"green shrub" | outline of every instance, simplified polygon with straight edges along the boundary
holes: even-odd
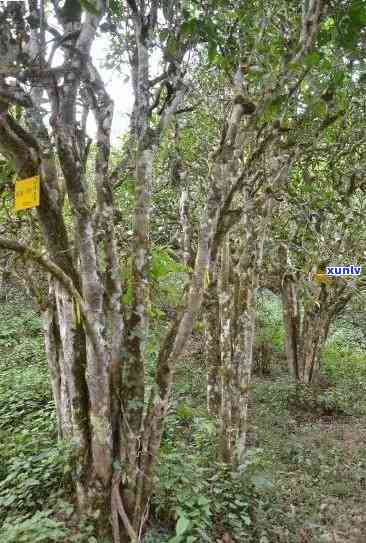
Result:
[[[341,340],[342,336],[338,333],[338,337],[332,337],[326,346],[323,352],[323,365],[322,370],[329,378],[335,388],[325,395],[325,401],[336,403],[345,412],[351,415],[366,415],[366,352],[353,344],[349,344]]]
[[[172,543],[189,543],[200,542],[215,543],[218,535],[227,532],[239,541],[247,540],[252,529],[254,509],[259,496],[271,489],[273,485],[269,471],[270,466],[261,449],[248,449],[245,466],[240,473],[231,470],[229,466],[215,461],[212,447],[203,447],[203,438],[197,440],[197,431],[212,436],[212,427],[204,425],[202,421],[194,433],[195,439],[190,448],[176,447],[171,443],[164,444],[156,480],[156,491],[152,505],[155,519],[165,525],[169,525],[174,535],[167,542]]]
[[[258,312],[257,319],[257,325],[256,342],[265,342],[271,345],[276,352],[282,352],[284,347],[284,333],[283,329],[281,303],[279,298],[268,291],[262,291],[258,298],[257,308]]]
[[[36,512],[32,517],[18,516],[15,524],[13,521],[5,522],[2,528],[2,543],[31,543],[42,542],[46,543],[55,542],[64,542],[66,533],[62,524],[50,517],[51,511],[44,511],[42,512]]]

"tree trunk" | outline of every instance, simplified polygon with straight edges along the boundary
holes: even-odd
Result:
[[[230,256],[230,242],[228,234],[222,248],[220,281],[219,288],[220,324],[221,371],[221,399],[220,422],[220,442],[219,449],[220,459],[228,464],[231,460],[232,446],[232,424],[233,408],[234,378],[234,370],[232,356],[232,331],[233,327],[232,318],[232,296],[233,292],[232,283],[232,264]]]
[[[299,363],[300,373],[299,380],[304,384],[310,384],[313,380],[315,373],[319,370],[319,366],[321,351],[326,341],[329,328],[329,317],[326,312],[316,307],[312,310],[304,311],[302,322],[302,328],[301,347],[299,355]]]
[[[244,307],[240,313],[238,324],[238,333],[236,338],[234,358],[236,367],[238,368],[236,385],[238,401],[238,414],[236,428],[236,452],[235,463],[239,466],[243,465],[245,453],[247,430],[247,417],[249,394],[249,387],[251,380],[253,360],[253,348],[255,327],[256,311],[256,289],[249,286],[242,280],[239,298]]]
[[[191,230],[192,230],[189,219],[189,207],[188,190],[184,187],[182,190],[180,200],[180,222],[182,230],[180,242],[183,261],[186,265],[189,265],[191,261]]]
[[[281,292],[283,316],[284,330],[285,348],[288,365],[289,373],[295,380],[299,380],[300,376],[299,369],[299,327],[300,321],[299,308],[294,284],[288,276],[285,276],[283,280],[283,286]]]
[[[281,294],[282,300],[286,355],[290,374],[297,382],[308,385],[311,384],[315,371],[319,371],[319,364],[321,351],[327,339],[331,318],[331,310],[327,301],[327,296],[325,287],[319,287],[322,289],[316,302],[312,301],[308,302],[307,305],[300,310],[300,304],[297,292],[296,283],[288,276],[284,276]]]
[[[63,353],[61,343],[60,332],[55,303],[54,286],[50,285],[48,303],[42,314],[43,328],[45,343],[46,356],[49,369],[51,384],[57,419],[57,426],[59,439],[68,439],[72,437],[73,433],[71,414],[70,397],[64,367]]]
[[[234,461],[237,467],[242,466],[244,462],[246,446],[248,410],[249,393],[253,364],[253,350],[255,334],[257,295],[260,275],[262,270],[264,241],[268,233],[268,227],[272,217],[272,202],[269,198],[264,205],[253,208],[243,215],[243,240],[241,252],[237,268],[238,292],[238,302],[239,308],[235,340],[234,358],[237,371],[236,386],[238,401],[238,416],[236,426],[236,447]],[[244,194],[244,202],[247,203],[250,197],[245,189]]]
[[[220,377],[221,359],[220,336],[220,313],[217,278],[217,263],[211,260],[208,278],[208,285],[205,292],[204,303],[205,309],[204,313],[205,323],[205,357],[207,369],[207,407],[208,413],[212,416],[216,416],[219,414],[221,402],[221,388]]]

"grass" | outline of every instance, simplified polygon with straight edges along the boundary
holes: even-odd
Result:
[[[356,416],[339,415],[337,411],[332,415],[322,413],[321,409],[305,411],[303,407],[297,412],[293,402],[293,391],[287,384],[259,383],[254,388],[250,416],[253,439],[265,452],[265,457],[271,465],[271,473],[274,491],[271,505],[261,512],[260,520],[266,531],[269,541],[287,541],[291,542],[314,541],[362,541],[366,533],[364,524],[366,517],[359,524],[359,539],[352,539],[349,533],[341,534],[345,526],[337,524],[338,517],[345,516],[357,508],[357,502],[365,501],[366,497],[365,479],[366,453],[362,442],[366,434],[365,420]]]

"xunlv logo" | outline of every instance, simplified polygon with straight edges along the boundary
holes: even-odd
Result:
[[[361,267],[360,266],[356,266],[350,265],[352,266],[342,266],[330,267],[326,267],[326,275],[332,275],[349,276],[347,275],[355,276],[360,275],[361,271]]]

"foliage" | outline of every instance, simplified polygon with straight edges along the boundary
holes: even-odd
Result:
[[[183,264],[177,259],[172,257],[171,253],[167,248],[157,247],[151,251],[150,264],[151,288],[151,306],[150,310],[152,318],[159,319],[163,315],[162,308],[176,308],[182,300],[182,294],[184,285],[186,281],[189,268]],[[124,303],[130,305],[132,301],[131,274],[131,262],[129,259],[124,269],[125,291],[123,298]]]
[[[251,514],[251,501],[255,487],[267,482],[263,475],[263,465],[260,451],[254,450],[249,450],[247,472],[240,476],[231,471],[229,467],[213,461],[202,452],[211,449],[202,447],[198,432],[203,432],[202,428],[194,433],[197,442],[194,450],[182,454],[182,448],[177,446],[164,447],[159,466],[159,479],[156,498],[153,503],[155,518],[175,526],[176,535],[168,541],[172,543],[190,543],[196,541],[205,541],[213,543],[218,532],[228,532],[239,539],[244,538],[248,535],[248,526],[252,525]],[[204,431],[210,435],[212,431],[208,425]],[[197,426],[197,420],[193,426]],[[200,455],[196,454],[199,449]]]
[[[5,522],[3,526],[3,532],[2,541],[5,543],[26,543],[30,541],[37,542],[57,542],[62,541],[66,534],[61,523],[49,517],[50,512],[45,511],[35,513],[31,518],[21,517],[17,517],[17,524],[15,525],[11,522]]]
[[[70,516],[73,512],[73,506],[65,500],[71,491],[72,448],[61,441],[57,443],[56,420],[44,356],[43,338],[40,334],[41,320],[28,304],[27,300],[22,299],[17,302],[3,303],[0,308],[0,365],[2,378],[0,384],[0,456],[2,460],[0,467],[0,509],[1,541],[5,543],[66,541],[75,542],[89,541],[88,537],[92,538],[93,530],[92,524],[75,523],[70,521]]]
[[[283,327],[282,322],[281,305],[279,299],[267,291],[263,291],[259,294],[257,305],[258,309],[257,320],[257,334],[256,341],[257,343],[264,342],[273,346],[277,352],[282,352],[284,347]]]
[[[351,415],[366,415],[366,402],[365,398],[366,382],[366,352],[357,343],[357,330],[353,332],[352,339],[349,338],[350,330],[338,328],[337,333],[328,343],[323,354],[323,365],[324,371],[334,386],[333,390],[325,399],[330,403],[342,407],[345,412]]]

